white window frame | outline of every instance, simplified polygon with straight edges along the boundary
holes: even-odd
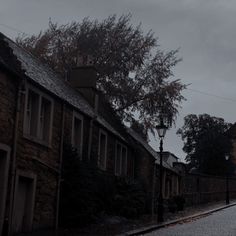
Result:
[[[54,106],[54,102],[52,98],[43,92],[36,88],[31,85],[27,84],[26,87],[25,103],[24,116],[24,124],[23,128],[24,136],[25,137],[31,140],[47,146],[51,146],[52,134]],[[27,107],[29,95],[29,91],[31,91],[37,95],[39,96],[38,112],[37,121],[36,134],[35,136],[30,134],[27,128],[29,120],[28,122],[27,117]],[[40,119],[41,111],[42,99],[45,99],[50,102],[50,116],[49,125],[48,138],[47,140],[40,138]]]
[[[99,129],[99,133],[98,148],[98,167],[103,170],[106,170],[107,166],[107,139],[108,135],[107,137],[107,132],[103,131],[105,130]],[[101,159],[100,154],[101,148],[100,143],[101,145],[101,135],[104,135],[105,137],[105,152],[104,161],[104,165],[101,164]]]
[[[121,143],[117,141],[116,143],[115,152],[115,162],[114,171],[116,176],[127,176],[127,171],[128,167],[127,169],[128,161],[128,150],[126,146]],[[123,158],[122,154],[124,148],[126,150],[125,154],[126,152],[125,159],[125,170],[121,170],[123,169]],[[118,145],[120,145],[120,163],[117,163],[118,153]],[[119,174],[116,170],[117,165],[119,165],[119,169],[120,171]]]
[[[81,161],[82,159],[82,155],[83,143],[83,139],[84,125],[84,121],[83,116],[78,113],[74,111],[73,110],[72,126],[72,131],[71,142],[72,146],[76,148],[77,147],[74,142],[75,140],[74,141],[75,126],[74,128],[75,123],[75,119],[77,119],[81,121],[81,129],[80,138],[79,151],[78,155],[79,154]]]

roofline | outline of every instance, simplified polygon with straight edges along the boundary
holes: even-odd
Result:
[[[10,72],[14,74],[18,77],[22,79],[27,79],[34,84],[38,86],[45,91],[50,94],[58,98],[75,109],[80,112],[84,115],[93,119],[96,118],[96,120],[101,126],[114,135],[120,139],[127,143],[124,137],[107,121],[100,115],[98,115],[94,112],[94,108],[89,104],[85,98],[80,98],[84,100],[91,109],[93,111],[91,115],[86,113],[81,109],[80,109],[67,101],[65,99],[54,93],[45,87],[35,81],[27,75],[22,73],[22,74],[19,73],[15,71],[7,65],[3,62],[0,62],[0,64],[4,67]],[[34,55],[17,44],[11,39],[2,33],[0,31],[0,36],[4,42],[6,42],[8,49],[12,50],[11,45],[10,47],[9,43],[4,40],[5,39],[9,40],[10,42],[18,47],[22,50],[29,55],[33,57],[34,61],[35,60],[50,70],[58,77],[60,77],[57,79],[62,79],[60,75],[54,71],[51,67],[41,61]],[[20,68],[23,73],[25,71],[22,69],[22,65],[17,56],[12,51],[12,56],[16,58],[16,59],[20,64]],[[112,129],[109,128],[105,126],[102,122],[97,119],[97,118],[99,118],[104,120],[107,124],[111,126]],[[75,89],[71,86],[65,81],[63,82],[67,84],[67,85],[71,87],[76,93],[82,97],[79,91]],[[114,129],[114,131],[111,130]]]
[[[165,151],[161,152],[164,154],[167,153],[165,154],[170,154],[176,158],[176,159],[180,159],[180,158],[176,156],[176,155],[169,151]],[[159,151],[156,153],[160,153]]]
[[[127,144],[129,143],[122,137],[122,136],[119,132],[114,129],[117,133],[117,134],[109,129],[100,122],[99,121],[97,118],[100,117],[103,119],[108,123],[102,116],[96,115],[93,116],[85,113],[84,111],[75,106],[71,104],[67,101],[59,96],[55,94],[38,83],[33,80],[28,76],[26,75],[27,80],[29,80],[29,82],[40,87],[40,89],[43,89],[45,93],[46,92],[53,96],[58,98],[62,101],[70,106],[77,111],[90,118],[97,122],[100,125],[109,132],[111,133]],[[80,92],[78,91],[77,91],[78,93]]]

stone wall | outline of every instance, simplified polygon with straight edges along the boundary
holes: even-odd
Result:
[[[46,146],[31,140],[31,139],[24,136],[23,131],[25,104],[25,95],[21,92],[20,99],[19,122],[17,132],[17,142],[16,151],[15,166],[12,165],[13,151],[11,154],[11,159],[8,180],[7,199],[4,219],[10,218],[10,208],[13,203],[9,201],[16,198],[11,198],[11,191],[16,184],[17,176],[23,173],[30,176],[32,175],[36,176],[34,209],[33,222],[33,228],[51,227],[55,224],[58,175],[60,152],[62,113],[62,103],[58,98],[50,96],[54,102],[52,137],[50,146]],[[0,76],[0,90],[1,94],[0,99],[0,133],[2,134],[0,137],[0,143],[8,145],[13,150],[13,143],[17,101],[18,79],[9,73],[5,73],[1,69]],[[14,178],[14,184],[12,180],[13,173],[18,173]],[[15,188],[14,193],[18,190]]]
[[[99,130],[101,129],[107,133],[107,166],[106,170],[109,174],[114,175],[115,171],[115,163],[116,147],[117,141],[126,147],[127,147],[127,176],[132,177],[133,177],[133,157],[132,148],[125,142],[106,130],[106,129],[102,127],[96,122],[94,122],[93,127],[92,149],[91,152],[91,161],[92,161],[96,164],[97,164],[98,158],[98,154],[99,134]]]
[[[127,147],[127,172],[129,177],[133,176],[133,157],[131,148],[125,142],[118,138],[99,124],[99,123],[94,120],[91,122],[92,118],[88,117],[77,111],[76,112],[83,117],[83,137],[82,160],[90,162],[97,166],[98,160],[98,155],[99,133],[100,129],[106,132],[107,136],[107,165],[106,172],[109,174],[114,175],[115,161],[115,157],[116,145],[117,141]],[[66,106],[65,119],[64,142],[71,145],[71,138],[73,111],[75,111],[72,106]],[[90,138],[90,125],[92,129],[91,150],[90,157],[88,157],[88,153]]]
[[[36,183],[35,198],[33,225],[33,229],[40,228],[52,227],[55,223],[56,212],[57,196],[58,175],[59,171],[60,151],[61,134],[62,120],[62,102],[58,98],[51,96],[53,100],[53,110],[52,135],[51,142],[48,146],[40,143],[31,139],[24,135],[23,128],[24,120],[25,100],[25,96],[22,96],[21,103],[20,115],[18,131],[17,149],[16,160],[16,171],[22,171],[27,174],[27,173],[31,173],[35,174],[37,179]],[[45,94],[50,95],[45,92]]]
[[[64,143],[69,144],[71,144],[72,138],[72,134],[73,116],[73,112],[75,112],[83,117],[83,135],[82,154],[82,160],[87,160],[88,158],[88,152],[89,136],[90,122],[91,118],[84,115],[80,112],[76,110],[71,106],[67,105],[65,108],[65,114],[64,133]]]
[[[224,177],[211,176],[207,175],[199,174],[188,174],[183,178],[184,182],[184,186],[183,193],[186,199],[186,204],[188,205],[192,205],[210,202],[214,201],[225,200],[226,196],[226,178]],[[229,178],[229,186],[230,198],[236,198],[236,178]]]
[[[152,182],[155,181],[155,176],[154,170],[155,164],[155,159],[140,145],[134,141],[133,145],[135,146],[135,154],[134,152],[135,160],[134,177],[142,182],[146,193],[147,193],[146,206],[147,212],[151,213],[154,203],[154,199],[156,198],[156,193],[155,196],[152,192],[157,193],[157,188],[156,183]]]
[[[7,75],[1,71],[0,74],[0,94],[1,92],[0,101],[0,131],[1,135],[0,136],[0,143],[3,143],[8,145],[11,146],[13,142],[13,138],[14,122],[16,106],[17,89],[18,85],[17,84],[17,80],[9,75]]]
[[[0,73],[0,135],[0,145],[7,145],[12,151],[13,139],[14,127],[14,123],[16,108],[17,92],[18,84],[18,80],[10,74],[3,71],[5,70],[1,70]],[[5,168],[6,174],[5,179],[1,174],[0,185],[5,187],[0,189],[0,199],[1,203],[5,205],[5,207],[2,206],[0,214],[4,219],[0,219],[0,236],[2,228],[6,228],[6,219],[8,218],[10,207],[10,184],[12,180],[12,176],[10,174],[11,168],[8,164],[1,168]],[[6,197],[3,196],[3,192],[6,193]],[[3,163],[1,158],[1,164]],[[9,158],[10,160],[10,155]]]

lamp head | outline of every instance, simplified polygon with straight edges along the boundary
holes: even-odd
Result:
[[[166,134],[166,130],[169,128],[164,124],[163,119],[164,118],[160,117],[160,124],[156,126],[156,127],[158,134],[159,138],[164,138],[165,134]]]

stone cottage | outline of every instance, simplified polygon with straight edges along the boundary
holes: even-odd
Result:
[[[133,140],[133,146],[136,146],[135,153],[134,174],[135,178],[141,179],[145,186],[146,190],[148,194],[147,203],[147,207],[148,211],[153,213],[156,208],[159,189],[159,170],[160,162],[159,153],[154,150],[146,141],[141,138],[141,136],[131,129],[127,129],[127,131]],[[182,170],[176,167],[178,162],[178,158],[173,154],[169,152],[164,152],[163,159],[163,166],[164,170],[163,173],[163,198],[168,199],[171,197],[181,194],[182,178]]]
[[[66,140],[79,150],[81,160],[86,159],[95,162],[98,168],[116,175],[133,176],[131,149],[126,140],[120,124],[114,126],[107,122],[105,118],[98,114],[104,109],[100,104],[95,86],[96,73],[94,73],[92,68],[77,68],[72,72],[68,83],[62,79],[48,67],[44,65],[32,55],[1,34],[0,39],[0,89],[1,93],[0,100],[1,104],[0,111],[0,128],[1,132],[0,143],[0,190],[0,232],[8,233],[28,232],[39,228],[57,227],[58,221],[58,212],[63,144]],[[83,84],[80,85],[78,81],[86,80],[87,76],[93,81],[88,86]]]
[[[78,150],[80,160],[95,164],[98,170],[113,176],[124,176],[132,178],[141,178],[145,184],[148,195],[147,208],[153,211],[155,195],[157,191],[157,175],[158,155],[140,136],[130,129],[126,129],[116,116],[104,97],[96,88],[96,70],[90,66],[79,66],[71,71],[66,81],[60,77],[47,66],[43,64],[35,57],[17,45],[11,40],[0,33],[0,129],[1,133],[0,142],[0,234],[9,235],[45,228],[57,228],[58,224],[63,148],[63,143],[69,143]],[[173,167],[165,163],[165,176],[172,176],[173,181],[178,174]],[[166,194],[167,198],[171,192],[178,193],[175,187]]]

